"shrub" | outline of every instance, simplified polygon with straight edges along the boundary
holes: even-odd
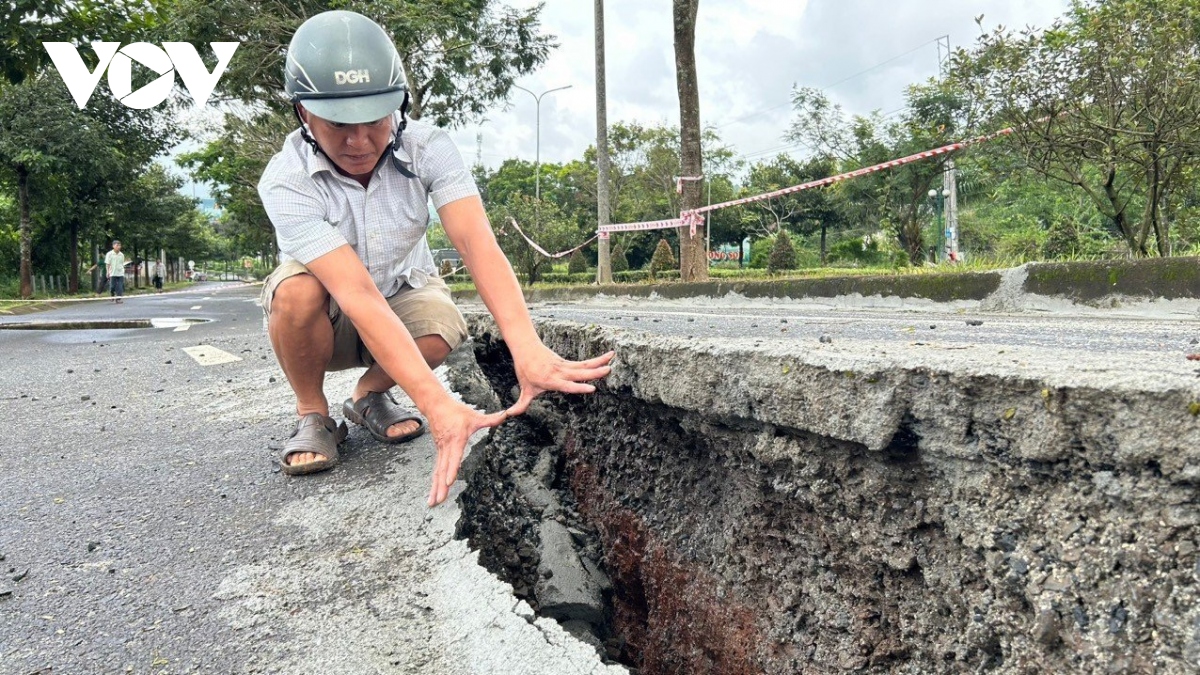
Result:
[[[908,255],[896,246],[893,238],[881,231],[861,237],[855,237],[843,240],[830,247],[828,257],[829,263],[854,266],[876,267],[880,266],[901,267],[908,266],[909,262]]]
[[[540,283],[557,284],[573,284],[578,285],[589,284],[594,281],[594,274],[590,272],[575,273],[555,272],[551,272],[540,275],[539,280]]]
[[[613,273],[630,271],[629,264],[623,247],[617,246],[611,251],[611,268]]]
[[[780,271],[796,269],[796,252],[786,231],[781,229],[775,238],[768,260],[768,272],[775,273]]]
[[[659,242],[652,256],[648,269],[651,279],[656,278],[656,274],[674,269],[677,265],[673,252],[667,240],[663,237]]]
[[[566,271],[570,274],[586,273],[588,269],[587,262],[581,250],[576,250],[569,258],[569,263]]]

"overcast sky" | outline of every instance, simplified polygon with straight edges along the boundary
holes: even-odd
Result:
[[[972,45],[981,32],[974,18],[983,14],[983,28],[1045,26],[1066,11],[1069,0],[958,0],[954,3],[918,0],[700,0],[696,41],[702,125],[717,127],[724,141],[752,161],[788,149],[782,137],[790,122],[790,91],[796,85],[822,88],[852,113],[892,112],[903,106],[904,87],[938,74],[938,38],[947,35],[953,48]],[[608,122],[679,123],[674,67],[671,4],[669,0],[605,0]],[[548,0],[542,14],[544,30],[556,36],[560,44],[540,71],[518,82],[535,93],[570,84],[572,89],[551,93],[542,98],[540,159],[559,163],[580,157],[595,138],[594,17],[592,0]],[[495,110],[483,125],[468,125],[452,133],[468,164],[476,162],[478,134],[482,134],[482,161],[492,167],[509,157],[536,159],[536,106],[532,95],[515,89],[506,110]],[[509,0],[509,4],[524,8],[537,4],[536,0]]]

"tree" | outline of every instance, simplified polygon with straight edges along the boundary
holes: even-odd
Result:
[[[796,117],[786,138],[809,145],[822,157],[834,159],[842,170],[861,168],[945,145],[973,127],[974,121],[963,92],[951,83],[930,82],[908,87],[907,104],[898,121],[888,122],[878,113],[847,118],[841,107],[831,102],[825,94],[816,89],[799,89],[792,95]],[[924,253],[923,231],[929,212],[926,194],[935,183],[940,185],[947,154],[860,177],[843,184],[841,193],[846,199],[846,213],[853,221],[878,223],[890,229],[914,263],[920,262]]]
[[[695,31],[699,0],[673,0],[673,7],[676,74],[680,110],[681,140],[680,164],[683,177],[701,177],[703,171],[698,83],[695,55]],[[705,247],[706,235],[704,222],[687,224],[679,228],[681,280],[686,281],[700,281],[708,278],[708,265]],[[701,186],[699,180],[683,180],[682,187],[681,211],[686,212],[701,206]]]
[[[147,252],[145,258],[155,257],[149,253],[159,249],[166,249],[175,254],[203,257],[212,250],[220,247],[212,243],[216,235],[207,216],[196,220],[192,215],[197,213],[194,200],[179,193],[182,182],[178,177],[170,175],[162,165],[152,164],[125,192],[126,198],[115,220],[115,231],[134,256],[139,250]]]
[[[781,271],[797,269],[796,253],[787,231],[781,229],[776,235],[768,260],[768,271],[773,274]]]
[[[670,270],[675,268],[676,262],[670,245],[667,240],[664,238],[659,240],[648,268],[651,279],[654,279],[659,272]]]
[[[682,206],[675,182],[681,167],[680,132],[678,128],[663,125],[645,126],[635,123],[617,123],[609,131],[611,173],[612,221],[618,223],[659,220],[678,217]],[[710,129],[702,134],[706,178],[716,200],[731,198],[733,194],[733,175],[740,165],[733,150],[722,143],[720,137]],[[647,232],[622,234],[627,257],[633,267],[640,267],[651,258],[659,233]],[[574,191],[576,199],[594,199],[594,192],[584,188],[594,180],[597,157],[595,148],[589,148],[585,153],[581,176]],[[727,223],[733,216],[732,210],[712,214],[714,242],[739,242],[744,235],[729,228]],[[667,236],[670,242],[678,238],[678,232],[672,229]]]
[[[995,117],[995,126],[1014,126],[1011,142],[1032,171],[1080,190],[1123,238],[1130,254],[1148,256],[1151,233],[1159,255],[1171,254],[1169,198],[1181,185],[1181,178],[1200,158],[1200,51],[1195,47],[1200,34],[1200,7],[1190,0],[1105,0],[1101,2],[1074,2],[1068,14],[1044,31],[1014,32],[1001,28],[983,36],[974,50],[955,55],[955,78],[978,99],[983,114]]]
[[[24,80],[21,84],[0,87],[0,172],[15,182],[19,212],[20,261],[19,266],[19,291],[22,298],[32,297],[33,241],[33,211],[38,208],[58,209],[60,213],[73,206],[72,179],[89,179],[95,176],[90,170],[110,166],[103,160],[116,151],[110,139],[105,137],[103,127],[77,109],[60,81],[48,74],[41,74]],[[52,190],[61,198],[52,200],[45,198]],[[70,214],[58,217],[59,222],[70,221]]]
[[[578,243],[581,234],[577,226],[564,216],[553,202],[538,201],[528,195],[514,194],[505,203],[489,207],[489,216],[497,232],[497,241],[512,265],[524,278],[526,284],[531,285],[537,281],[542,273],[550,268],[552,261],[534,249],[511,223],[515,220],[524,234],[549,252],[566,249]]]
[[[196,151],[182,154],[178,159],[180,165],[189,169],[193,179],[213,185],[213,197],[223,206],[223,216],[219,228],[231,239],[234,250],[239,253],[254,255],[265,252],[273,258],[275,245],[274,230],[264,209],[257,188],[258,181],[269,160],[280,148],[283,139],[296,125],[291,113],[270,111],[248,119],[230,114],[225,116],[223,133]]]
[[[49,60],[40,41],[68,41],[77,44],[98,40],[135,41],[146,37],[158,21],[157,3],[33,2],[17,0],[0,6],[0,26],[10,30],[0,37],[0,67],[9,85],[0,80],[0,179],[13,182],[19,203],[21,248],[20,287],[23,297],[32,292],[31,276],[34,255],[56,258],[67,241],[71,291],[78,290],[78,244],[81,233],[97,232],[111,222],[112,205],[125,202],[120,194],[152,159],[177,140],[177,125],[173,123],[171,105],[153,110],[134,110],[114,100],[103,78],[85,110],[78,110],[56,71],[43,65]],[[33,252],[34,220],[51,229],[63,228],[49,250]],[[134,73],[134,90],[158,75],[146,70]]]
[[[0,46],[0,74],[9,84],[19,84],[38,71],[48,58],[40,43],[45,40],[55,40],[58,26],[63,19],[65,3],[60,1],[16,0],[0,4]]]

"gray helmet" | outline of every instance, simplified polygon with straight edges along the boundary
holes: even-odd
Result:
[[[386,117],[406,104],[408,92],[402,64],[394,43],[381,26],[363,15],[348,11],[328,11],[309,18],[296,31],[288,48],[285,66],[285,90],[292,103],[300,103],[314,115],[333,122],[352,124],[370,122]]]

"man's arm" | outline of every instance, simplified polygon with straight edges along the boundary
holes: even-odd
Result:
[[[426,363],[412,337],[375,286],[361,261],[348,245],[343,245],[307,264],[308,268],[337,302],[340,309],[355,326],[365,346],[384,370],[409,396],[428,421],[437,447],[437,455],[429,502],[432,506],[444,501],[456,477],[466,444],[470,436],[480,429],[497,426],[507,418],[506,412],[486,416],[453,399],[443,387]]]
[[[518,281],[509,262],[498,245],[479,196],[472,196],[449,202],[437,210],[448,238],[462,256],[464,264],[470,272],[479,295],[493,316],[512,354],[521,388],[520,400],[507,412],[514,414],[523,414],[535,397],[545,391],[558,391],[566,393],[593,393],[596,387],[586,382],[608,375],[613,352],[582,362],[567,361],[544,346],[534,328]]]

